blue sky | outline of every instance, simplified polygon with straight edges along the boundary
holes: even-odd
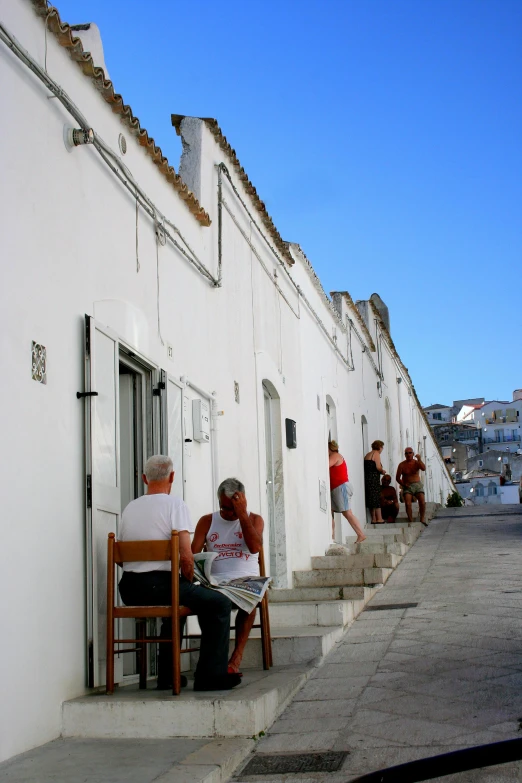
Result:
[[[284,238],[301,244],[327,291],[348,290],[356,300],[377,291],[390,308],[392,336],[424,405],[472,396],[510,400],[513,389],[522,387],[521,331],[522,211],[522,6],[521,0],[288,0],[201,2],[93,0],[87,5],[76,0],[57,2],[63,20],[73,24],[95,21],[101,29],[107,66],[115,86],[177,168],[181,146],[170,123],[170,113],[216,117]]]

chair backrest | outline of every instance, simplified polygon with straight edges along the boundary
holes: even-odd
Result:
[[[179,562],[179,546],[178,531],[172,531],[171,538],[167,540],[120,541],[116,541],[114,532],[109,534],[109,557],[111,557],[113,563],[120,566],[125,562],[162,561],[171,561],[172,570],[174,570],[174,563]]]
[[[162,561],[171,560],[171,555],[172,549],[170,540],[145,540],[143,541],[115,541],[114,548],[114,560],[116,564],[121,565],[125,562],[134,561]]]

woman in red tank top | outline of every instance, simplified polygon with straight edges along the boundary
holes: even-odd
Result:
[[[334,441],[328,442],[329,456],[329,465],[332,519],[332,543],[335,543],[335,527],[334,512],[340,513],[345,517],[357,536],[356,543],[360,543],[366,539],[362,529],[358,520],[350,509],[350,504],[348,488],[348,472],[346,463],[343,456],[339,452],[338,444]]]

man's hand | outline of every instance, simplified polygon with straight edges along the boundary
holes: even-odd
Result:
[[[194,559],[191,548],[190,534],[186,531],[181,531],[179,535],[180,554],[179,557],[181,574],[190,582],[192,582],[194,577]]]
[[[192,582],[194,577],[194,560],[193,556],[183,552],[184,553],[180,553],[180,566],[181,574],[190,582]]]
[[[240,492],[235,492],[231,499],[235,512],[239,520],[243,520],[248,519],[249,515],[247,509],[247,502],[245,494]]]
[[[416,454],[415,457],[416,460],[418,461],[422,461],[421,455],[420,454]]]

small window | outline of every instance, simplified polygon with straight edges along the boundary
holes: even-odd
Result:
[[[479,468],[483,467],[483,460],[478,460],[478,466]]]

